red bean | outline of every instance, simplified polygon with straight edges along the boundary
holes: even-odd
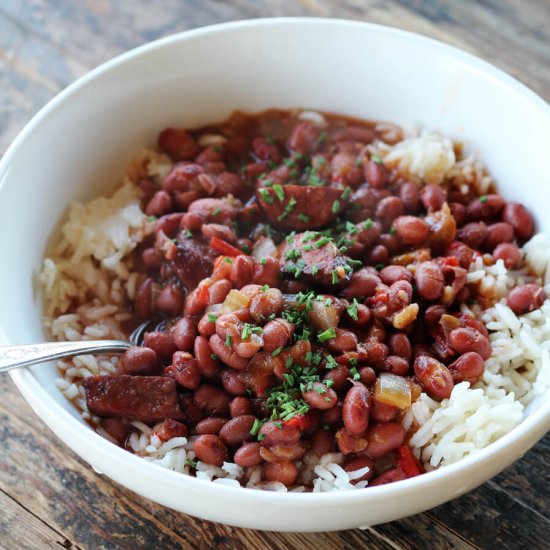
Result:
[[[280,264],[277,259],[270,257],[266,257],[264,263],[260,262],[256,262],[254,270],[254,274],[253,283],[260,285],[267,285],[276,289],[279,285],[281,277],[280,272]]]
[[[203,384],[198,387],[195,392],[193,398],[194,404],[209,415],[213,415],[220,414],[224,415],[229,413],[229,405],[231,398],[226,392],[210,385]]]
[[[223,386],[226,392],[232,395],[239,396],[246,395],[246,391],[247,387],[244,381],[241,376],[241,374],[238,370],[227,368],[221,371],[220,379]]]
[[[240,370],[245,368],[248,364],[248,359],[241,357],[230,347],[226,346],[226,344],[216,333],[210,337],[209,342],[211,353],[217,355],[219,359],[232,368]]]
[[[395,312],[399,311],[411,303],[413,291],[413,287],[408,281],[400,280],[392,284],[389,289],[388,305],[387,305],[390,312]]]
[[[468,269],[474,257],[474,251],[467,245],[458,241],[454,241],[451,245],[447,251],[448,256],[454,256],[458,260],[461,267]]]
[[[370,265],[376,266],[381,265],[386,265],[389,260],[389,251],[385,246],[380,244],[373,247],[368,253],[366,257],[366,262]]]
[[[345,428],[341,428],[335,433],[335,438],[339,451],[344,455],[360,453],[366,449],[369,441],[363,436],[352,436]]]
[[[546,293],[540,285],[532,283],[521,285],[511,290],[507,297],[507,303],[514,313],[519,315],[527,313],[541,307],[546,297]]]
[[[390,422],[372,425],[369,429],[368,434],[368,441],[367,454],[372,458],[376,458],[381,457],[394,450],[403,443],[405,435],[405,431],[402,425],[396,422]]]
[[[474,328],[468,327],[460,327],[451,331],[448,336],[448,342],[452,349],[458,353],[463,354],[471,351],[479,353],[483,359],[487,359],[490,357],[492,350],[489,340],[486,336]],[[510,293],[508,297],[509,298],[512,293]]]
[[[188,352],[178,351],[174,353],[172,360],[172,365],[175,378],[178,384],[187,389],[195,389],[199,386],[201,377],[201,372],[199,368],[198,363],[194,357]]]
[[[256,419],[253,415],[241,415],[230,420],[221,428],[219,436],[223,443],[229,447],[237,447],[252,437],[250,431]]]
[[[356,314],[353,318],[347,308],[346,312],[346,316],[348,321],[353,325],[362,326],[368,324],[371,318],[371,312],[369,308],[364,304],[357,304]]]
[[[420,194],[421,201],[424,207],[427,210],[431,212],[437,211],[441,209],[447,197],[446,191],[439,185],[433,184],[428,184],[421,189]]]
[[[355,483],[364,480],[371,480],[375,475],[375,466],[373,460],[366,456],[362,455],[350,459],[345,462],[342,467],[347,472],[353,473],[366,467],[370,468],[367,472],[360,477],[356,479],[351,483]]]
[[[383,370],[391,373],[396,375],[405,376],[409,375],[410,368],[409,361],[402,357],[395,355],[390,355],[384,359],[384,365]]]
[[[298,473],[298,468],[293,462],[289,461],[278,461],[280,462],[264,463],[263,468],[263,476],[267,481],[284,483],[282,484],[289,486],[293,485],[296,480]]]
[[[379,422],[389,422],[395,419],[399,411],[397,407],[380,402],[375,399],[374,398],[371,413],[371,417],[375,420]]]
[[[151,374],[156,371],[158,364],[158,359],[156,353],[151,349],[147,347],[132,346],[122,354],[118,362],[118,373],[123,374],[140,375]]]
[[[295,426],[289,425],[285,423],[272,421],[268,421],[263,424],[259,431],[259,435],[265,435],[261,442],[263,445],[269,447],[275,445],[282,445],[289,446],[293,445],[299,441],[301,434],[299,429]]]
[[[385,357],[389,356],[389,351],[388,346],[382,343],[376,338],[370,338],[364,345],[367,352],[367,356],[366,361],[369,366],[378,366],[382,364]]]
[[[365,386],[370,387],[374,385],[376,381],[376,374],[374,370],[370,367],[364,367],[359,370],[360,380]]]
[[[390,335],[388,342],[388,344],[391,355],[399,356],[404,358],[408,361],[410,361],[412,354],[412,347],[409,339],[406,334],[400,333],[395,333]]]
[[[420,208],[420,186],[413,182],[405,182],[400,186],[399,193],[400,197],[403,202],[405,210],[408,214],[416,214]]]
[[[160,357],[164,359],[169,359],[177,349],[172,335],[163,331],[155,331],[151,332],[145,333],[144,338],[143,345],[152,349]]]
[[[193,321],[188,317],[181,317],[175,325],[172,333],[174,340],[174,342],[178,349],[182,351],[192,351],[197,332]]]
[[[215,319],[217,318],[217,314],[213,313],[205,313],[201,318],[198,324],[197,329],[200,335],[209,336],[213,335],[216,331]],[[194,337],[193,340],[194,343]]]
[[[364,433],[368,425],[370,409],[370,394],[368,389],[361,383],[356,383],[347,393],[344,402],[342,414],[344,425],[348,433],[353,436],[359,436]]]
[[[117,441],[119,445],[123,446],[129,434],[129,431],[124,422],[122,418],[103,418],[101,421],[101,425],[106,432],[113,438]]]
[[[210,305],[222,303],[232,288],[231,282],[226,279],[221,279],[211,284],[209,288],[209,301]]]
[[[476,352],[467,352],[454,361],[448,368],[452,375],[454,383],[456,384],[463,381],[467,381],[473,384],[482,376],[484,369],[484,362],[482,357]]]
[[[499,215],[505,205],[505,201],[501,196],[494,194],[489,194],[472,201],[467,208],[467,212],[470,219],[474,221],[492,219]]]
[[[174,284],[167,284],[161,291],[156,298],[155,303],[156,308],[163,313],[169,316],[176,316],[181,313],[183,306],[183,290],[178,286]]]
[[[219,435],[221,428],[227,423],[227,419],[223,418],[214,417],[210,417],[202,420],[197,423],[195,428],[197,435],[207,435],[205,434]]]
[[[340,365],[336,367],[329,370],[324,374],[323,379],[324,382],[332,380],[332,388],[336,391],[342,391],[348,384],[349,370],[346,365]]]
[[[339,353],[356,349],[358,341],[357,337],[355,333],[349,330],[337,328],[335,330],[336,336],[326,341],[325,344],[330,350]]]
[[[264,340],[263,349],[267,352],[272,352],[279,348],[283,348],[289,343],[294,331],[294,325],[283,319],[277,318],[267,323],[263,328],[263,342]]]
[[[145,214],[148,216],[155,216],[159,217],[169,213],[172,208],[172,201],[170,195],[166,191],[160,190],[155,193],[148,203],[145,209]]]
[[[380,244],[386,247],[386,248],[391,255],[397,254],[402,248],[402,244],[401,240],[398,235],[394,235],[390,233],[383,233],[379,239]]]
[[[203,462],[219,467],[223,465],[223,463],[228,457],[228,452],[226,447],[217,435],[200,435],[194,442],[194,451],[198,459]]]
[[[429,232],[429,226],[423,219],[413,216],[399,216],[393,223],[393,225],[399,238],[404,245],[411,245],[416,246],[421,244],[428,238]]]
[[[197,154],[199,150],[198,146],[192,136],[187,131],[183,129],[167,128],[160,133],[158,137],[158,145],[161,150],[169,155],[176,160],[188,160],[194,158]]]
[[[354,187],[358,186],[363,180],[363,172],[360,166],[356,162],[356,155],[348,152],[339,152],[333,156],[330,163],[331,175],[331,180],[334,182],[339,182],[345,185],[350,185]]]
[[[451,213],[455,220],[457,227],[460,227],[466,223],[467,217],[467,210],[466,206],[458,202],[453,202],[449,205]]]
[[[302,392],[302,398],[314,409],[324,410],[329,409],[335,406],[338,400],[338,397],[335,391],[331,388],[329,388],[324,384],[317,382],[313,382],[311,389]]]
[[[512,241],[514,237],[514,232],[513,228],[510,224],[503,222],[499,222],[488,226],[487,229],[487,234],[484,241],[484,247],[491,251],[499,244]]]
[[[415,273],[415,279],[418,296],[422,299],[428,301],[434,301],[439,299],[443,293],[444,285],[444,279],[442,271],[438,264],[433,261],[424,261],[417,265]]]
[[[301,122],[294,127],[290,136],[288,139],[288,147],[291,149],[304,155],[310,154],[314,150],[321,131],[317,126],[309,122]]]
[[[518,267],[521,261],[521,252],[515,244],[511,243],[501,243],[496,246],[493,252],[493,259],[496,261],[501,259],[507,269],[514,269]]]
[[[157,249],[151,247],[143,250],[141,257],[143,263],[146,270],[155,270],[160,268],[163,259],[162,256]]]
[[[404,213],[404,206],[402,201],[399,197],[391,196],[383,199],[377,205],[375,214],[377,219],[381,222],[383,228],[387,230],[391,227],[393,222]]]
[[[398,265],[390,265],[383,268],[379,273],[381,279],[383,283],[389,286],[398,281],[404,280],[410,283],[413,281],[413,276],[411,272],[406,268],[402,266]]]
[[[214,378],[218,373],[220,366],[219,362],[214,358],[212,357],[213,353],[209,344],[209,339],[204,336],[199,336],[195,338],[194,347],[194,353],[196,360],[197,358],[198,365],[203,375],[208,378]]]
[[[356,240],[361,244],[369,247],[373,245],[377,242],[380,237],[382,233],[382,226],[378,221],[372,222],[369,218],[368,222],[358,223],[355,227],[356,232],[351,235],[352,240]]]
[[[252,257],[244,255],[240,255],[233,259],[233,263],[231,266],[231,271],[230,278],[231,282],[236,289],[239,289],[246,285],[251,283],[254,276],[254,269],[255,265]]]
[[[251,404],[249,399],[241,396],[237,396],[231,401],[230,406],[230,414],[232,418],[243,415],[247,415],[251,414],[252,410]]]
[[[169,440],[175,437],[187,437],[188,433],[188,429],[186,425],[182,423],[172,419],[167,419],[160,424],[155,430],[154,433],[160,440],[164,442]]]
[[[340,292],[340,295],[346,298],[350,299],[368,296],[372,296],[374,294],[376,287],[382,282],[379,276],[366,268],[361,268],[351,276],[350,280],[346,287]]]
[[[369,483],[369,487],[381,485],[403,480],[406,479],[406,475],[399,469],[395,468],[387,471],[379,475],[375,478]]]
[[[482,222],[471,222],[458,229],[457,234],[457,239],[474,249],[480,249],[487,235],[487,226]]]
[[[526,241],[530,239],[534,232],[534,222],[533,218],[523,205],[509,201],[504,208],[502,217],[503,221],[509,223],[513,228],[515,234],[519,240]]]
[[[261,445],[255,441],[251,443],[247,443],[239,448],[235,453],[233,459],[235,463],[239,466],[243,467],[250,467],[255,466],[261,463],[262,459],[260,453]]]
[[[273,314],[278,315],[282,309],[283,305],[283,297],[281,291],[277,288],[270,288],[266,290],[258,292],[252,299],[250,305],[250,312],[253,320],[257,323],[264,322]]]
[[[334,438],[334,432],[324,429],[320,429],[315,432],[311,438],[310,442],[312,451],[319,456],[323,456],[325,454],[331,452],[333,448]]]
[[[416,358],[414,364],[414,371],[417,378],[429,395],[435,399],[442,399],[450,397],[454,385],[452,376],[447,367],[434,358],[426,355],[421,355]]]
[[[368,160],[364,166],[364,176],[370,187],[377,188],[382,188],[386,183],[388,178],[388,174],[383,164],[372,160]]]

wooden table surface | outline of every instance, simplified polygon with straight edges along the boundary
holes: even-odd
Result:
[[[0,549],[90,548],[166,549],[179,548],[259,549],[264,548],[326,549],[367,547],[377,549],[425,548],[550,548],[550,434],[522,459],[492,480],[467,495],[422,514],[364,530],[311,534],[269,533],[222,526],[176,513],[142,498],[96,473],[55,437],[33,413],[6,374],[0,378],[0,432],[2,447],[0,454]],[[448,0],[257,0],[135,0],[127,3],[110,0],[1,0],[0,5],[0,152],[4,151],[29,118],[61,89],[95,66],[124,51],[154,39],[187,29],[225,21],[259,17],[308,15],[366,20],[422,33],[477,54],[520,79],[548,101],[550,94],[550,0],[509,0],[458,1]]]

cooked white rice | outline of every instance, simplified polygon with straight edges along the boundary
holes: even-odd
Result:
[[[449,399],[438,402],[423,393],[402,418],[404,427],[416,430],[410,441],[411,446],[428,470],[452,463],[483,448],[514,428],[522,420],[525,406],[537,395],[545,393],[550,385],[550,300],[533,312],[518,318],[506,304],[505,296],[514,285],[534,281],[549,283],[550,238],[539,234],[523,247],[523,252],[530,271],[510,272],[501,261],[489,266],[481,256],[470,267],[468,283],[476,285],[484,299],[470,311],[484,322],[491,333],[493,354],[486,362],[483,377],[472,389],[466,381],[456,385]],[[61,243],[50,258],[45,259],[40,279],[43,286],[46,305],[46,326],[55,339],[76,340],[125,337],[121,324],[127,319],[139,276],[134,272],[129,253],[153,230],[139,206],[140,191],[136,184],[143,175],[159,181],[171,168],[170,158],[155,152],[143,150],[128,169],[125,183],[109,198],[102,197],[84,204],[71,204]],[[436,183],[451,182],[465,193],[473,186],[478,192],[486,192],[492,180],[473,156],[457,161],[453,142],[436,134],[424,132],[394,143],[404,135],[397,126],[378,124],[387,142],[376,142],[368,149],[384,158],[385,165],[398,169],[403,176],[416,181]],[[148,461],[183,474],[191,474],[193,463],[196,477],[218,483],[274,491],[288,491],[284,484],[262,482],[261,467],[241,468],[233,463],[224,463],[221,468],[195,461],[193,438],[177,437],[163,443],[151,428],[140,422],[132,422],[134,430],[127,441],[131,450]],[[299,484],[291,490],[299,493],[311,485],[314,492],[357,489],[367,486],[367,481],[354,481],[366,473],[367,469],[347,473],[341,466],[345,457],[339,453],[329,453],[321,458],[309,451],[300,463]],[[88,355],[57,363],[62,375],[56,385],[82,412],[83,418],[95,424],[99,433],[108,439],[113,440],[101,426],[100,419],[88,413],[83,387],[77,382],[89,376],[116,372],[117,358]],[[299,118],[322,125],[326,122],[319,113],[303,112]],[[204,136],[205,144],[217,142],[218,136]],[[550,296],[550,283],[545,290]]]

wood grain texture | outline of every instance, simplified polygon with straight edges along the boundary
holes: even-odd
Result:
[[[500,475],[469,494],[417,516],[363,530],[309,534],[272,533],[233,528],[203,521],[168,510],[140,497],[93,471],[43,426],[6,376],[0,379],[0,436],[3,446],[0,461],[0,549],[30,548],[137,549],[161,548],[278,549],[387,549],[548,548],[550,537],[550,435],[544,439],[522,459]],[[0,5],[0,81],[2,100],[0,111],[0,152],[4,151],[30,117],[57,92],[90,69],[124,51],[154,39],[197,26],[247,18],[282,16],[340,17],[375,22],[425,34],[474,53],[516,76],[546,99],[550,99],[550,5],[547,0],[465,0],[265,0],[135,0],[129,3],[112,0],[1,0]]]

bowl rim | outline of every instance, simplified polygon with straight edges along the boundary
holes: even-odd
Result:
[[[205,496],[224,495],[229,499],[236,497],[252,502],[256,501],[265,504],[294,504],[306,502],[310,504],[375,501],[382,496],[388,498],[415,492],[419,489],[434,488],[446,480],[463,474],[483,464],[487,464],[503,451],[508,461],[504,466],[493,467],[494,475],[515,460],[533,444],[532,431],[547,432],[550,428],[550,400],[542,404],[517,426],[494,443],[452,464],[418,477],[406,479],[398,483],[374,487],[367,491],[338,491],[326,493],[304,493],[257,491],[208,482],[155,465],[111,443],[91,429],[83,429],[82,422],[68,412],[42,387],[29,368],[10,372],[12,379],[26,400],[42,420],[72,449],[68,441],[79,441],[108,457],[119,466],[130,468],[151,479],[155,478],[164,483],[187,485],[200,489]],[[478,57],[453,46],[419,34],[392,27],[365,22],[342,19],[306,17],[275,17],[227,22],[180,32],[145,44],[121,54],[91,70],[60,92],[35,114],[10,145],[0,162],[0,188],[9,171],[10,160],[16,156],[20,145],[35,132],[44,119],[54,115],[68,97],[77,94],[93,80],[142,55],[177,43],[190,41],[194,38],[239,31],[257,27],[314,26],[362,28],[374,33],[391,35],[434,48],[441,53],[464,63],[489,77],[523,101],[540,110],[542,116],[550,118],[550,105],[517,79]],[[0,329],[0,341],[8,345],[8,340],[4,332]],[[472,483],[464,482],[465,488],[460,494],[474,487]],[[451,498],[459,495],[446,495]]]

